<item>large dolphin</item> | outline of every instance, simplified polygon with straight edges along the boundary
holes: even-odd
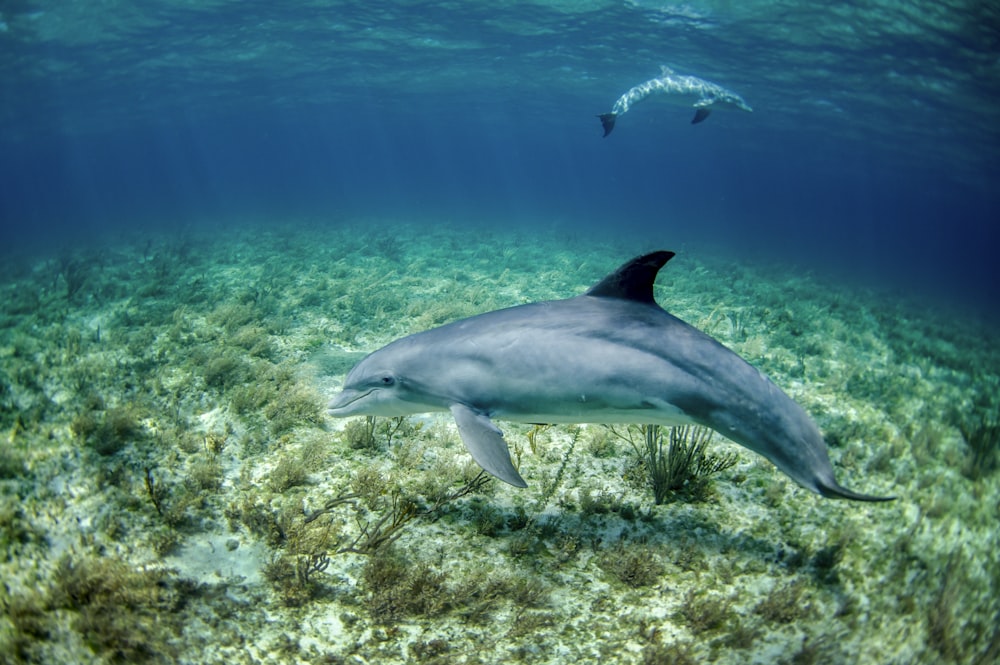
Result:
[[[616,101],[611,112],[598,115],[604,130],[604,137],[608,136],[614,128],[617,117],[625,113],[635,104],[656,93],[663,93],[688,100],[694,99],[693,106],[696,110],[691,124],[698,123],[706,119],[713,108],[720,107],[734,108],[752,113],[752,109],[740,95],[714,83],[697,77],[678,74],[668,67],[663,66],[661,76],[642,83],[628,90]]]
[[[675,253],[660,250],[631,260],[582,295],[564,300],[540,302],[489,312],[396,340],[364,358],[347,374],[342,391],[328,406],[331,416],[371,415],[392,417],[425,412],[451,410],[466,448],[485,470],[513,486],[527,486],[511,461],[507,444],[491,418],[531,423],[602,423],[701,424],[766,457],[799,484],[824,496],[867,501],[884,500],[850,491],[836,482],[823,437],[806,412],[763,374],[715,340],[660,308],[653,298],[653,284],[658,272]]]

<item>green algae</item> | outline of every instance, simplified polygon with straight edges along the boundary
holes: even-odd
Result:
[[[613,662],[775,662],[887,661],[968,663],[995,651],[1000,572],[996,559],[1000,476],[977,450],[996,446],[970,427],[989,424],[1000,369],[995,332],[972,319],[934,318],[901,300],[830,285],[782,268],[720,262],[709,249],[684,251],[665,271],[655,292],[669,310],[712,334],[766,371],[816,418],[828,438],[837,474],[853,487],[900,496],[893,505],[865,506],[824,500],[807,493],[749,452],[719,443],[736,465],[714,479],[709,501],[656,504],[631,448],[602,426],[536,428],[502,422],[528,489],[518,491],[491,481],[458,495],[478,474],[446,417],[328,421],[321,406],[359,356],[403,334],[493,308],[579,293],[626,257],[651,248],[649,239],[603,243],[557,238],[405,226],[373,232],[360,225],[326,229],[250,229],[221,236],[167,237],[72,254],[87,267],[71,298],[58,260],[46,256],[0,283],[0,541],[4,546],[0,640],[13,662],[158,662],[377,661],[526,662],[609,659]]]

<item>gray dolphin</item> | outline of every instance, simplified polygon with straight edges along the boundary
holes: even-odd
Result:
[[[611,112],[598,115],[604,130],[604,137],[608,136],[614,128],[617,117],[627,112],[632,105],[655,93],[663,93],[686,99],[694,98],[693,106],[696,110],[691,124],[698,124],[707,118],[713,108],[726,107],[752,112],[752,109],[740,95],[717,84],[694,76],[678,74],[668,67],[662,66],[661,76],[635,86],[623,94],[615,103]]]
[[[507,444],[490,418],[531,423],[604,423],[701,424],[766,457],[799,484],[824,496],[866,501],[886,500],[849,491],[836,482],[823,437],[806,412],[763,374],[715,340],[660,308],[653,298],[653,284],[658,272],[675,253],[659,250],[628,262],[582,295],[564,300],[540,302],[489,312],[396,340],[364,358],[347,374],[342,391],[328,406],[331,416],[369,415],[393,417],[432,411],[452,411],[465,447],[485,470],[513,486],[527,486],[511,461]]]

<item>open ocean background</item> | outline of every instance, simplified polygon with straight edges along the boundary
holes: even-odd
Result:
[[[486,663],[994,665],[1000,661],[1000,105],[1000,3],[976,1],[663,1],[0,0],[0,665],[136,663],[466,665]],[[818,422],[839,481],[854,491],[897,499],[877,504],[826,500],[798,486],[762,457],[715,436],[695,472],[656,496],[646,430],[592,425],[545,427],[498,421],[527,489],[481,478],[447,413],[376,419],[328,417],[326,405],[360,357],[400,337],[493,309],[580,294],[629,258],[658,249],[678,252],[655,282],[657,302],[759,368]],[[652,98],[634,106],[604,139],[597,116],[664,66],[723,85],[747,99],[754,113],[718,110],[695,126],[692,110]]]
[[[708,240],[738,252],[759,249],[807,268],[820,266],[917,290],[927,288],[996,305],[1000,164],[1000,8],[988,2],[843,2],[747,1],[367,2],[153,1],[57,2],[6,0],[0,7],[0,244],[6,253],[28,246],[69,245],[111,230],[269,223],[270,219],[394,217],[431,225],[443,219],[494,228],[559,223],[601,234],[626,227],[684,240]],[[615,133],[603,141],[597,119],[625,89],[659,74],[661,64],[716,82],[745,96],[754,114],[717,112],[705,123],[691,127],[689,111],[647,101],[621,120]]]

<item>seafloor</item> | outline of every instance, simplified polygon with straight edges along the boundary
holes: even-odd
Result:
[[[449,417],[423,416],[402,420],[328,419],[323,407],[359,355],[402,335],[501,306],[576,295],[627,258],[667,243],[642,238],[593,239],[567,229],[537,234],[365,222],[231,229],[126,238],[6,262],[0,269],[0,544],[0,663],[338,663],[1000,663],[1000,473],[996,470],[1000,357],[997,330],[966,315],[943,316],[890,293],[845,286],[789,269],[725,260],[708,248],[684,247],[659,277],[656,296],[667,309],[717,338],[765,371],[820,422],[841,482],[860,492],[899,497],[888,504],[863,504],[824,499],[805,491],[755,454],[720,440],[712,450],[738,453],[738,462],[692,492],[677,491],[655,506],[634,430],[596,426],[540,428],[502,423],[528,489],[480,481]]]

